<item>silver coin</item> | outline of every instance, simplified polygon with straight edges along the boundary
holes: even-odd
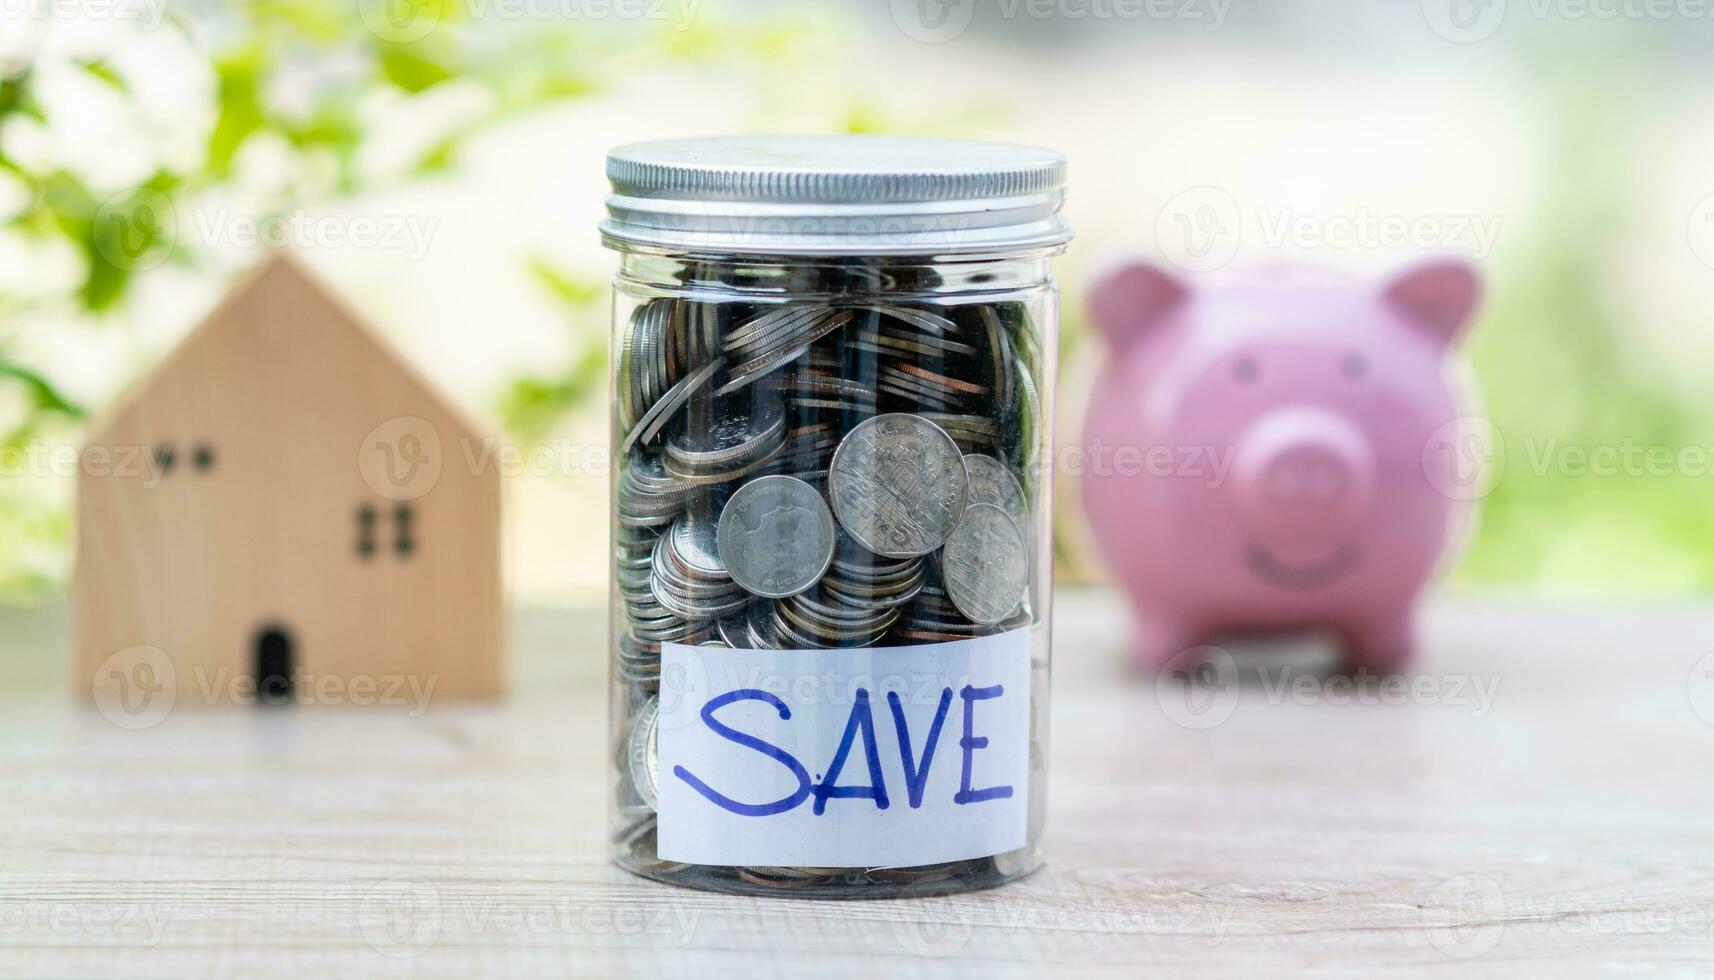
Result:
[[[937,425],[916,415],[892,414],[870,418],[853,429],[836,450],[828,474],[834,510],[846,531],[862,546],[883,557],[906,558],[927,555],[943,545],[956,526],[965,508],[967,479],[962,455],[952,438]]]
[[[627,757],[632,783],[644,803],[652,810],[657,809],[658,765],[658,734],[659,698],[650,698],[633,722],[627,749]]]
[[[1004,463],[990,456],[979,454],[968,454],[964,458],[968,479],[968,504],[993,504],[1005,511],[1021,531],[1030,526],[1028,507],[1023,490],[1018,480]]]
[[[726,396],[768,375],[808,353],[812,345],[845,326],[853,317],[849,312],[824,311],[812,320],[808,331],[791,334],[787,341],[732,368],[727,383],[715,391],[716,396]]]
[[[1023,534],[1004,510],[991,504],[975,504],[967,507],[957,527],[947,541],[941,555],[941,571],[948,598],[965,617],[980,625],[994,625],[1007,619],[1020,605],[1028,576],[1027,550]]]
[[[647,444],[700,387],[709,382],[717,371],[725,366],[725,358],[718,358],[690,376],[683,378],[664,394],[638,420],[625,438],[620,449],[621,454],[627,454],[640,441]]]
[[[717,534],[720,557],[735,582],[754,595],[777,599],[793,596],[808,590],[825,574],[832,560],[837,536],[832,514],[814,486],[789,476],[767,476],[750,481],[733,494],[722,511]]]

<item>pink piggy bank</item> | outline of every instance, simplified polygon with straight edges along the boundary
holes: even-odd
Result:
[[[1414,653],[1414,603],[1449,547],[1463,516],[1457,459],[1443,450],[1461,413],[1449,357],[1477,307],[1481,283],[1469,265],[1444,260],[1375,284],[1280,275],[1197,288],[1147,263],[1126,264],[1100,279],[1092,291],[1091,314],[1113,351],[1096,385],[1086,425],[1084,491],[1088,514],[1110,568],[1134,600],[1141,632],[1138,659],[1155,667],[1222,634],[1331,628],[1342,635],[1349,669],[1391,672]]]

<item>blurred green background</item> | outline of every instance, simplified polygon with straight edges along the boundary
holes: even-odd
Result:
[[[511,593],[524,601],[587,598],[605,591],[605,556],[585,544],[605,528],[606,474],[587,449],[605,445],[606,280],[614,261],[597,243],[604,149],[629,140],[752,131],[933,133],[1048,144],[1071,156],[1076,246],[1059,268],[1066,288],[1061,436],[1074,439],[1093,360],[1080,317],[1082,285],[1107,257],[1170,255],[1174,204],[1214,188],[1239,223],[1230,241],[1240,262],[1306,261],[1368,274],[1407,263],[1425,242],[1346,241],[1336,231],[1371,220],[1424,229],[1429,245],[1479,254],[1492,294],[1468,352],[1496,433],[1494,485],[1451,586],[1566,596],[1676,596],[1714,589],[1714,396],[1705,380],[1714,361],[1714,91],[1708,84],[1714,22],[1683,6],[1446,0],[1382,4],[1309,0],[1173,0],[1145,5],[1103,0],[851,0],[294,0],[276,3],[175,3],[168,0],[0,0],[0,600],[52,601],[68,580],[76,446],[87,421],[160,358],[260,255],[254,238],[288,244],[453,397],[530,455],[508,483],[507,566]],[[1072,493],[1062,493],[1062,572],[1095,577]],[[1473,223],[1498,231],[1491,244],[1464,236]],[[1308,231],[1278,241],[1287,218]]]

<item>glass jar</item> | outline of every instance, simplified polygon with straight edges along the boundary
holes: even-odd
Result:
[[[605,242],[621,256],[614,290],[612,543],[611,852],[618,864],[649,878],[719,891],[819,897],[921,896],[994,886],[1037,868],[1045,798],[1053,514],[1051,473],[1058,306],[1049,264],[1071,238],[1062,216],[1065,160],[1047,149],[958,141],[866,136],[661,141],[612,151]]]

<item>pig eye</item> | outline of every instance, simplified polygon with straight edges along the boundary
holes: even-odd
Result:
[[[1254,358],[1246,356],[1235,360],[1233,367],[1233,374],[1236,380],[1246,384],[1255,381],[1259,375],[1259,366]]]
[[[1353,380],[1360,380],[1367,376],[1369,369],[1368,359],[1361,353],[1354,352],[1346,354],[1342,359],[1341,364],[1342,374]]]

